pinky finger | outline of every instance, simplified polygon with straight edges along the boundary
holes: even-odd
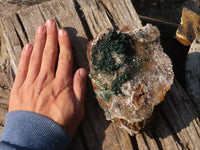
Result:
[[[13,86],[16,88],[19,88],[23,83],[25,81],[28,70],[29,62],[33,47],[32,44],[26,44],[23,49],[18,67],[16,76],[15,81]]]

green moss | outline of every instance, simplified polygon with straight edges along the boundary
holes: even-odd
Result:
[[[133,75],[141,70],[141,65],[134,61],[136,57],[137,58],[135,49],[133,48],[134,46],[134,42],[130,36],[126,34],[121,32],[117,33],[116,30],[112,29],[108,34],[106,38],[97,43],[97,45],[93,48],[92,53],[92,63],[95,71],[101,71],[104,73],[108,74],[112,73],[116,73],[117,75],[116,79],[112,81],[111,89],[115,95],[119,94],[123,94],[120,88],[124,82],[125,82],[131,79],[132,75]],[[113,54],[115,54],[120,55],[123,60],[122,64],[117,63],[115,59],[113,58]],[[130,68],[123,73],[119,73],[119,69],[125,65],[128,65],[129,67]],[[109,95],[106,99],[108,100],[110,97]]]

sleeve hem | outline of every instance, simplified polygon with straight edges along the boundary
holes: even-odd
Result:
[[[50,119],[44,116],[37,114],[33,112],[25,111],[11,111],[13,112],[9,112],[6,116],[6,120],[4,128],[0,137],[0,142],[3,141],[9,143],[9,144],[30,149],[46,149],[51,150],[62,149],[64,148],[70,143],[71,139],[63,129],[56,123]]]

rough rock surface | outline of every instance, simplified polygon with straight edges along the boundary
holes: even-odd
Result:
[[[172,68],[171,60],[169,58],[163,51],[162,47],[161,47],[159,38],[160,34],[157,27],[148,24],[140,29],[130,30],[127,28],[124,29],[116,35],[113,30],[106,29],[99,33],[98,36],[89,43],[87,53],[90,69],[90,76],[98,102],[104,111],[107,120],[110,120],[120,127],[125,129],[132,135],[136,134],[145,129],[151,119],[154,107],[164,100],[166,94],[173,82],[174,74]],[[127,48],[120,47],[123,43],[123,39],[126,39],[124,34],[128,34],[131,39],[127,38],[128,42],[124,41]],[[105,45],[101,44],[107,40],[113,43],[111,45],[108,41]],[[105,63],[99,66],[98,62]],[[128,44],[131,45],[131,50],[129,49]],[[123,38],[119,39],[119,34]],[[119,46],[115,44],[119,42]],[[109,36],[112,34],[111,39]],[[124,49],[125,53],[122,52]]]
[[[193,41],[193,42],[188,53],[188,54],[186,62],[186,70],[185,74],[186,78],[186,85],[187,91],[190,97],[193,102],[194,100],[195,106],[198,110],[199,113],[200,111],[200,64],[200,37],[196,37],[198,38]]]
[[[179,42],[186,46],[190,46],[194,39],[196,39],[199,34],[200,36],[200,16],[190,10],[186,8],[183,8],[182,13],[181,22],[178,29],[176,33],[176,37]]]

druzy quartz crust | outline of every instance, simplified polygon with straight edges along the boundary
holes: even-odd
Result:
[[[132,135],[136,134],[143,130],[147,126],[151,119],[155,106],[159,104],[164,98],[166,94],[173,82],[174,74],[172,70],[172,66],[171,61],[167,55],[163,51],[162,47],[161,47],[159,38],[160,34],[157,28],[149,24],[144,27],[139,29],[122,31],[117,31],[113,29],[106,29],[100,32],[95,39],[92,40],[88,45],[87,55],[89,61],[90,73],[89,75],[91,79],[98,102],[105,113],[106,119],[111,121],[118,126],[127,130]]]

